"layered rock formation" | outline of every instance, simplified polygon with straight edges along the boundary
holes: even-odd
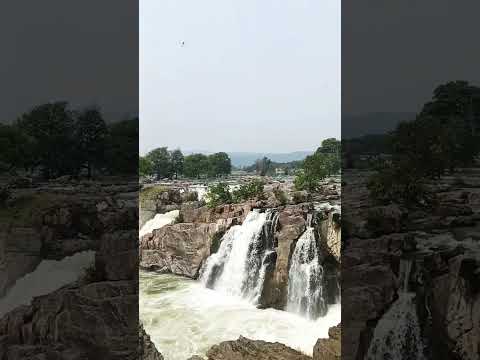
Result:
[[[70,252],[71,247],[65,248],[64,243],[76,243],[74,249],[84,250],[83,243],[87,248],[96,250],[95,268],[90,271],[80,280],[48,294],[34,298],[30,305],[21,306],[3,316],[0,320],[0,360],[33,359],[138,359],[138,287],[137,280],[138,242],[137,228],[138,224],[136,184],[114,186],[100,185],[86,188],[78,187],[74,197],[70,188],[47,188],[41,194],[59,200],[46,202],[44,207],[32,207],[30,203],[18,202],[16,208],[23,224],[28,224],[34,233],[28,239],[28,243],[39,245],[38,259],[58,259]],[[11,221],[11,226],[7,230],[7,235],[13,235],[12,230],[17,228],[16,218],[4,217],[4,221]],[[6,249],[6,259],[15,250],[23,250],[18,243],[14,248],[13,239],[9,238],[13,243]],[[7,266],[3,271],[9,272],[13,269]],[[16,271],[17,277],[24,275]],[[30,222],[25,222],[27,215]]]
[[[342,265],[342,340],[343,346],[342,359],[360,359],[364,357],[369,347],[376,324],[396,300],[400,289],[400,259],[410,259],[412,266],[411,275],[405,280],[408,290],[416,293],[415,301],[423,339],[427,349],[424,356],[434,359],[459,359],[478,360],[480,356],[478,345],[480,324],[479,319],[480,298],[478,288],[480,268],[480,180],[474,171],[466,169],[454,177],[446,177],[429,185],[436,194],[436,204],[430,208],[407,209],[397,205],[376,206],[369,201],[365,183],[369,173],[347,173],[342,177],[345,182],[343,203],[344,211],[344,229]]]
[[[70,187],[51,187],[24,189],[15,191],[12,198],[4,209],[0,213],[0,279],[0,295],[4,294],[7,289],[20,277],[31,271],[39,264],[42,259],[53,259],[57,260],[81,251],[90,250],[97,250],[99,246],[99,240],[104,234],[117,229],[125,229],[126,224],[131,224],[136,218],[137,186],[133,184],[115,185],[98,185],[78,186],[74,189]]]

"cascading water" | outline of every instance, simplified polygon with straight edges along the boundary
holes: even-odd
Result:
[[[319,261],[319,253],[316,242],[314,229],[311,225],[311,214],[309,214],[307,221],[307,228],[298,240],[294,251],[292,255],[288,278],[287,311],[300,314],[310,319],[314,319],[325,314],[327,310],[327,306],[323,294],[323,279],[324,271]]]
[[[206,287],[244,298],[256,304],[260,301],[267,268],[275,254],[273,247],[273,233],[277,219],[277,215],[274,211],[260,212],[255,210],[249,213],[242,225],[232,226],[223,237],[218,252],[210,256],[205,263],[201,273],[200,280]]]
[[[409,292],[408,286],[412,264],[411,260],[401,260],[400,265],[400,278],[402,287],[399,291],[399,297],[379,321],[375,329],[373,336],[367,355],[364,359],[373,360],[381,360],[385,359],[398,360],[424,360],[423,349],[423,345],[418,318],[416,313],[415,298],[415,292]]]
[[[171,224],[178,218],[179,214],[179,210],[173,210],[166,213],[160,214],[156,214],[153,219],[148,220],[139,231],[139,236],[140,238],[146,234],[150,233],[154,230],[159,229],[164,226]]]

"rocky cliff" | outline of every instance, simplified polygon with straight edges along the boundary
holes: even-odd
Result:
[[[31,193],[20,194],[10,205],[22,218],[3,216],[2,221],[10,224],[3,236],[7,236],[10,243],[6,248],[4,258],[9,259],[12,253],[25,251],[20,245],[24,243],[37,246],[37,262],[43,259],[58,259],[77,250],[96,249],[95,264],[80,280],[46,295],[34,298],[30,305],[21,306],[3,316],[0,320],[0,360],[33,359],[138,359],[138,286],[137,282],[138,240],[137,186],[126,184],[113,186],[99,184],[84,188],[80,186],[75,189],[50,187],[40,192],[38,188]],[[29,229],[29,237],[20,237],[18,245],[12,236],[18,234],[19,223]],[[14,271],[18,279],[28,270],[19,271],[7,265],[2,271]],[[43,206],[33,206],[31,202],[36,205],[41,192]]]
[[[361,172],[344,174],[343,220],[342,293],[342,340],[343,346],[342,359],[363,359],[368,349],[377,323],[397,299],[402,286],[416,293],[415,300],[423,341],[426,347],[425,356],[432,359],[479,359],[480,299],[478,288],[480,268],[480,179],[475,170],[465,169],[453,177],[446,177],[428,185],[436,193],[436,204],[432,207],[405,208],[394,204],[378,206],[370,202],[365,184],[368,173]],[[405,283],[401,284],[400,259],[408,259],[412,264],[412,270]]]

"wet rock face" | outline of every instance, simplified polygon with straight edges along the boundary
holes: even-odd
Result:
[[[428,348],[427,355],[435,359],[478,359],[479,313],[478,279],[480,255],[480,216],[479,189],[461,185],[446,176],[430,186],[436,190],[437,204],[434,208],[405,209],[397,205],[377,206],[369,201],[365,181],[369,175],[354,173],[342,174],[345,182],[343,202],[344,213],[343,226],[342,277],[342,341],[343,345],[342,359],[350,360],[363,358],[368,350],[373,331],[378,321],[394,302],[399,291],[399,259],[405,257],[414,259],[415,273],[409,284],[410,290],[416,292],[417,313],[423,337]],[[465,179],[464,184],[469,183],[469,178],[475,177],[467,169],[461,176]]]
[[[341,325],[338,325],[329,329],[329,339],[319,339],[314,347],[313,352],[313,360],[341,360]]]
[[[13,193],[14,198],[8,206],[11,215],[0,218],[0,289],[0,296],[19,278],[35,269],[42,259],[51,259],[58,260],[78,252],[89,250],[99,250],[101,237],[115,230],[132,228],[136,229],[138,224],[137,203],[138,194],[133,186],[89,187],[76,186],[65,188],[23,189]],[[137,238],[133,238],[130,249],[136,249],[135,242]]]
[[[480,260],[467,257],[462,253],[447,259],[437,255],[427,260],[424,271],[426,275],[425,281],[426,285],[423,290],[427,308],[430,312],[432,324],[432,332],[442,334],[442,338],[454,340],[447,347],[445,343],[433,341],[435,347],[454,354],[460,359],[475,360],[479,359],[480,319],[480,292],[478,288],[480,283],[479,275],[480,271]]]
[[[160,354],[151,340],[149,335],[145,331],[141,323],[139,326],[139,345],[138,356],[139,354],[138,360],[163,360],[163,356]]]
[[[208,360],[311,360],[311,357],[307,356],[280,343],[271,343],[263,341],[251,340],[241,336],[238,340],[232,341],[226,341],[212,347],[207,353]]]
[[[61,359],[101,358],[110,359],[136,359],[138,342],[138,298],[134,281],[116,281],[114,282],[100,282],[80,286],[70,285],[47,295],[35,298],[31,305],[18,308],[4,316],[0,321],[0,341],[4,346],[0,347],[0,358],[12,360],[23,359],[46,359],[50,358]]]
[[[72,251],[92,249],[96,250],[95,273],[47,295],[36,297],[29,306],[21,306],[6,314],[0,320],[0,359],[16,360],[21,359],[41,360],[54,359],[138,359],[138,289],[137,285],[138,233],[137,195],[136,186],[127,186],[48,188],[41,194],[48,194],[47,200],[32,197],[32,202],[23,203],[15,209],[22,217],[23,230],[18,226],[17,217],[11,217],[6,235],[20,235],[16,238],[6,237],[14,242],[7,242],[2,255],[3,263],[12,263],[13,254],[25,256],[29,254],[39,262],[42,258],[59,259]],[[21,261],[13,267],[2,267],[2,271],[16,276],[13,281],[25,274],[26,268]],[[76,244],[73,248],[64,244]],[[66,193],[71,194],[66,198],[62,196]],[[87,249],[78,245],[87,244]]]

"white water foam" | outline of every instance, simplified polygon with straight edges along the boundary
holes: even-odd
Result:
[[[319,262],[319,255],[315,239],[314,231],[313,227],[308,227],[298,240],[294,251],[292,255],[288,278],[287,311],[303,315],[310,319],[314,319],[323,314],[326,308],[326,304],[323,295],[323,269]]]
[[[207,287],[223,292],[230,295],[241,297],[247,299],[253,303],[257,303],[262,292],[266,266],[265,257],[268,256],[268,250],[263,242],[262,233],[265,224],[270,213],[255,211],[251,211],[247,216],[242,225],[238,225],[231,227],[223,237],[219,250],[208,258],[203,269],[199,280]]]
[[[50,293],[58,289],[63,286],[73,282],[83,275],[86,268],[93,264],[95,256],[95,251],[84,251],[58,261],[52,260],[43,260],[36,268],[33,272],[29,273],[17,280],[4,297],[0,299],[0,316],[12,310],[20,305],[28,305],[34,297]]]
[[[139,236],[140,238],[146,234],[151,233],[155,230],[160,228],[166,225],[172,224],[176,220],[179,215],[179,210],[175,210],[162,214],[157,214],[151,219],[147,221],[139,231]]]
[[[408,286],[412,264],[410,260],[401,260],[400,267],[400,279],[403,287],[399,290],[399,297],[391,306],[378,322],[366,357],[367,360],[399,359],[424,360],[423,352],[424,348],[421,335],[419,322],[416,311],[415,300],[416,293],[408,291]]]
[[[140,271],[140,317],[148,334],[166,360],[184,360],[195,354],[204,355],[210,347],[223,341],[236,340],[241,335],[247,338],[272,342],[280,342],[311,356],[317,338],[327,338],[329,327],[337,325],[341,319],[340,304],[332,305],[325,316],[313,321],[285,311],[270,309],[259,309],[244,299],[206,288],[199,282],[176,276]]]

